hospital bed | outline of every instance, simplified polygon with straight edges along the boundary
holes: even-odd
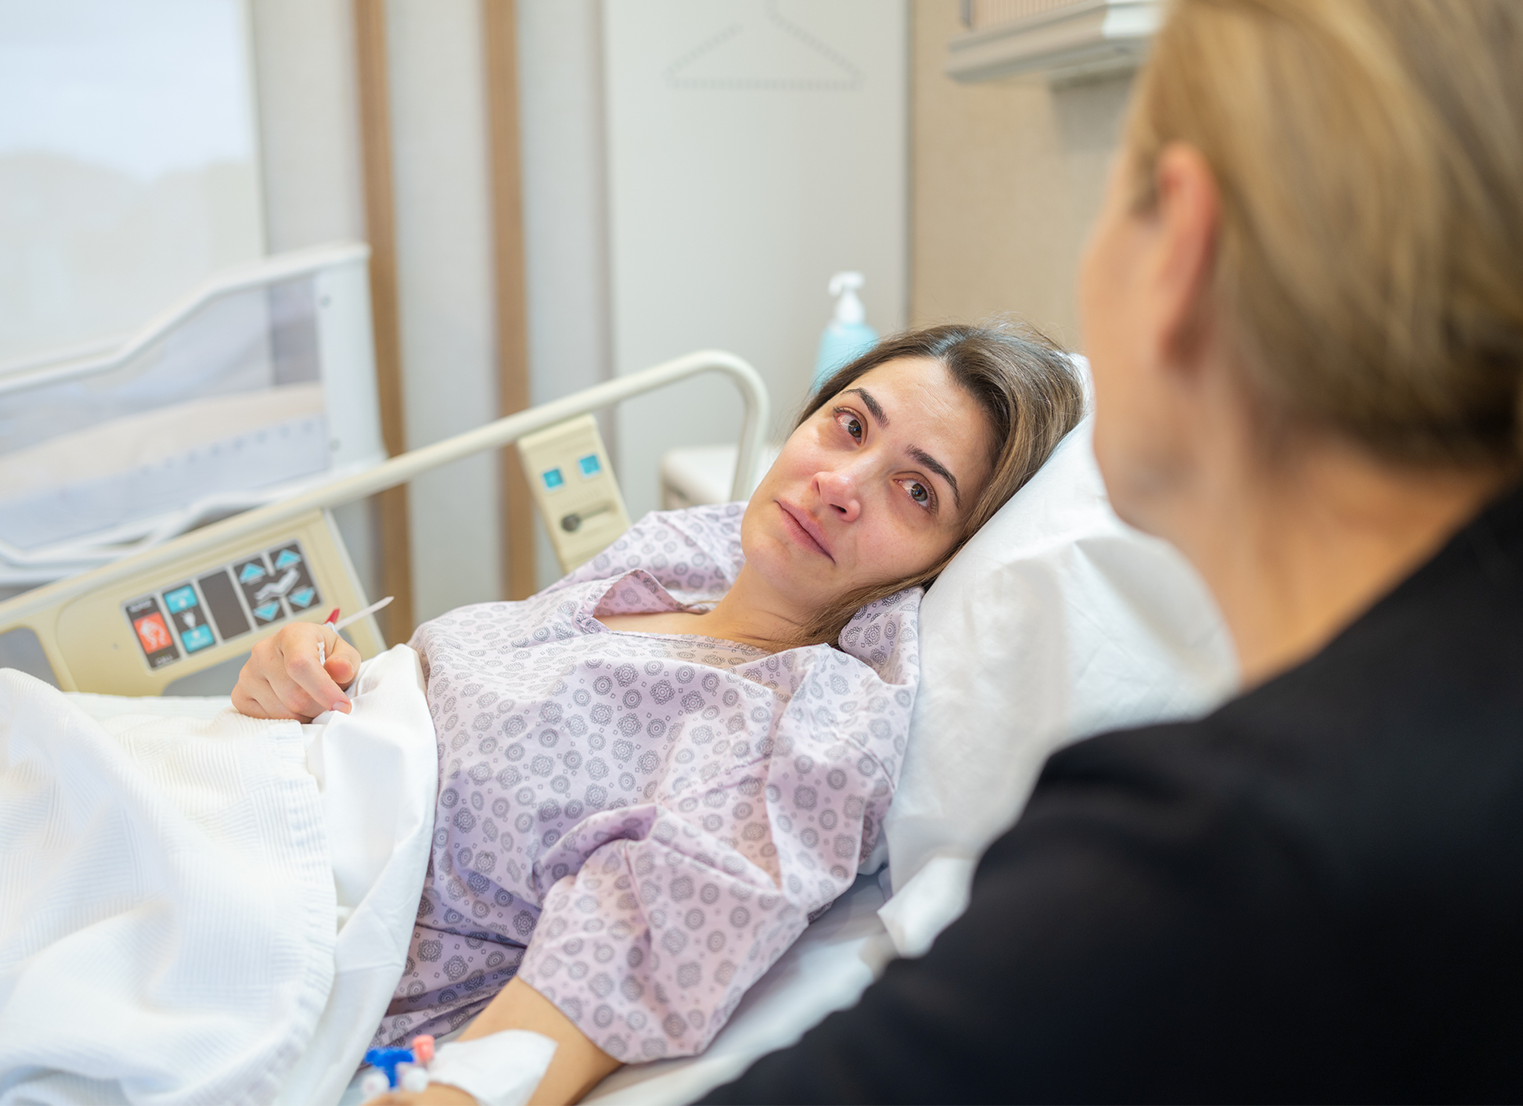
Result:
[[[921,606],[922,683],[901,780],[882,835],[897,892],[885,907],[888,880],[863,874],[746,995],[729,1023],[702,1056],[625,1067],[598,1085],[589,1100],[654,1104],[687,1102],[739,1074],[757,1057],[790,1043],[832,1011],[852,1004],[892,955],[917,955],[961,909],[977,853],[1018,811],[1044,758],[1053,748],[1099,729],[1197,713],[1229,691],[1235,674],[1220,619],[1176,554],[1125,527],[1109,512],[1085,424],[1069,436],[1034,480],[959,554]],[[701,351],[511,416],[221,521],[0,604],[0,665],[24,669],[64,690],[140,697],[228,687],[252,644],[292,620],[320,621],[328,609],[360,610],[368,601],[333,520],[333,510],[475,453],[516,443],[564,568],[585,558],[623,529],[625,516],[589,413],[702,373],[721,373],[738,386],[746,407],[728,494],[742,499],[758,481],[769,412],[767,390],[752,367],[727,352]],[[361,1053],[348,1045],[329,1052],[315,1046],[299,1066],[336,1073],[321,1080],[338,1095]],[[366,618],[347,632],[364,658],[385,649],[375,621]],[[340,1101],[359,1102],[358,1081],[351,1079]]]
[[[613,512],[574,498],[582,479],[607,465],[588,414],[632,397],[707,373],[723,374],[740,390],[745,408],[730,494],[743,499],[758,480],[770,405],[764,382],[748,363],[726,352],[700,351],[504,418],[472,431],[218,522],[81,574],[40,587],[0,605],[0,658],[64,690],[132,697],[191,691],[210,679],[228,685],[253,644],[293,620],[320,621],[331,607],[360,610],[368,601],[333,520],[332,510],[473,454],[520,443],[544,522],[582,545],[560,546],[564,566],[596,551],[626,526],[621,502]],[[875,913],[884,898],[875,878],[865,877],[753,987],[730,1024],[703,1056],[629,1067],[606,1080],[591,1098],[616,1102],[682,1102],[738,1074],[757,1056],[788,1043],[831,1010],[852,1003],[893,950]],[[346,632],[363,657],[373,657],[386,648],[375,622],[367,617]],[[343,1101],[359,1101],[358,1082],[351,1082]],[[576,527],[565,525],[576,503],[582,503]],[[334,1057],[332,1062],[353,1068],[358,1056]]]

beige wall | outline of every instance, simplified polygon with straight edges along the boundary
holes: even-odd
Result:
[[[1100,203],[1107,166],[1120,126],[1131,81],[1126,77],[1052,90],[1042,79],[970,84],[957,83],[944,73],[947,40],[963,31],[958,0],[912,0],[911,255],[910,310],[912,325],[977,320],[1005,312],[1033,323],[1064,344],[1076,347],[1079,337],[1074,288],[1077,261],[1087,228]]]

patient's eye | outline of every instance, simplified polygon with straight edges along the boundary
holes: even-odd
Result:
[[[911,499],[918,505],[924,508],[931,509],[935,504],[935,496],[931,489],[921,481],[912,479],[902,479],[897,482],[903,487]]]
[[[856,442],[861,442],[865,433],[865,429],[860,418],[848,409],[836,409],[833,413],[836,420]]]

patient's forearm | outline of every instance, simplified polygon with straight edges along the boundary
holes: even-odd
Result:
[[[622,1064],[601,1050],[557,1007],[521,979],[514,978],[460,1036],[463,1041],[510,1029],[530,1030],[555,1040],[558,1047],[548,1071],[530,1100],[530,1105],[576,1103],[603,1078]]]

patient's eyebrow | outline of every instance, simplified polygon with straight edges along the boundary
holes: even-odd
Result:
[[[846,389],[846,394],[858,394],[874,419],[881,425],[885,427],[889,425],[889,420],[880,404],[871,394],[861,387]]]
[[[919,447],[910,447],[909,454],[921,464],[942,478],[951,488],[956,506],[960,509],[961,505],[960,492],[956,478],[943,464]],[[854,394],[858,395],[873,417],[882,426],[889,426],[889,419],[876,399],[862,387],[845,389],[845,394]]]
[[[919,447],[911,447],[909,453],[924,466],[944,479],[951,488],[956,505],[960,508],[961,504],[959,487],[955,476],[942,464]]]

